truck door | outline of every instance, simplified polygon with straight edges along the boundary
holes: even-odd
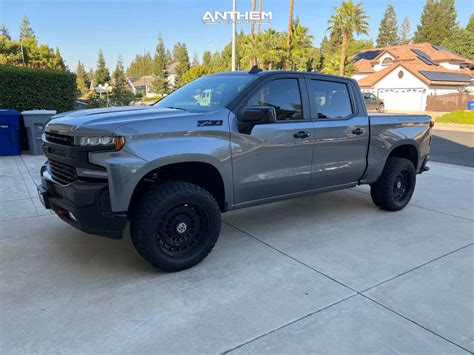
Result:
[[[303,191],[309,188],[310,181],[313,149],[312,137],[313,131],[313,124],[309,117],[309,107],[304,79],[302,76],[273,76],[255,88],[247,97],[239,107],[237,115],[248,107],[265,106],[275,107],[277,121],[253,126],[250,130],[242,130],[235,126],[231,133],[234,185],[234,196],[236,205],[244,203]]]
[[[307,75],[307,84],[312,117],[314,124],[314,152],[311,185],[312,189],[325,188],[357,182],[362,176],[366,167],[366,158],[369,141],[369,124],[366,111],[358,106],[363,105],[362,100],[355,100],[357,93],[353,91],[352,86],[345,80],[312,78]]]

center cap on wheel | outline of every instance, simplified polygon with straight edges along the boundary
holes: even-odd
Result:
[[[187,225],[183,222],[182,222],[177,225],[176,229],[178,233],[183,234],[187,229]]]
[[[402,185],[401,181],[397,181],[396,185],[397,189],[400,189]]]

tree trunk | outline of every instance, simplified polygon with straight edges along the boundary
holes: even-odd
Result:
[[[293,14],[294,4],[294,0],[290,0],[290,5],[288,19],[287,41],[287,46],[290,47],[291,42],[291,38],[293,19]]]
[[[346,52],[347,48],[348,34],[346,30],[343,31],[343,36],[341,54],[341,60],[340,64],[339,75],[343,76],[345,71],[345,64]]]
[[[263,11],[262,7],[263,3],[262,5],[263,0],[260,0],[259,3],[259,12],[260,14],[258,24],[258,28],[257,33],[260,33],[261,31],[261,27],[262,11]]]
[[[255,25],[254,20],[251,20],[250,33],[252,37],[254,33],[254,31]],[[256,8],[256,0],[252,0],[252,10],[250,11],[255,12]]]

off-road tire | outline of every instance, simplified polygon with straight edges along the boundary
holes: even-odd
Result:
[[[186,182],[175,181],[167,182],[154,186],[134,204],[130,224],[131,239],[138,253],[148,262],[163,271],[170,272],[187,269],[199,263],[211,252],[219,236],[221,225],[221,216],[218,204],[211,194],[203,188]],[[182,251],[181,248],[186,243],[190,243],[189,250]],[[194,238],[185,239],[185,232]]]
[[[410,160],[396,157],[390,157],[387,161],[383,171],[380,177],[375,183],[371,185],[371,197],[373,202],[378,206],[383,209],[391,211],[397,211],[403,209],[409,202],[414,192],[416,181],[416,174],[414,165]],[[403,185],[405,186],[405,190],[402,189]]]

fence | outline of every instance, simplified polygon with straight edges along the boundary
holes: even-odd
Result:
[[[444,95],[429,95],[427,98],[426,111],[441,111],[446,112],[456,110],[466,110],[468,101],[474,101],[474,94],[470,93],[461,92],[461,93],[448,94]]]

